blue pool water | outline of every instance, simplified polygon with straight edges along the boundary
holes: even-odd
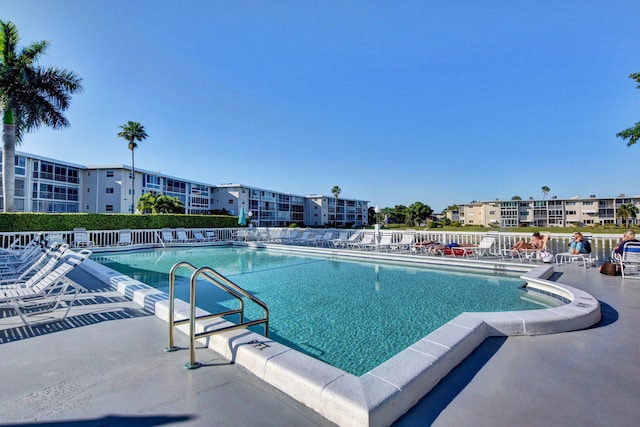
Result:
[[[197,267],[210,266],[267,304],[270,311],[269,337],[355,375],[362,375],[425,336],[463,312],[505,311],[539,309],[544,307],[532,301],[519,289],[522,278],[454,271],[339,260],[236,247],[199,248],[156,250],[103,254],[93,258],[113,269],[164,291],[168,291],[168,273],[173,265],[181,261],[188,261]],[[198,285],[197,306],[213,312],[226,308],[236,308],[238,303],[206,281]],[[188,278],[192,271],[185,268],[178,271],[176,296],[188,302]],[[246,302],[248,311],[247,319],[262,318],[262,310]],[[262,334],[262,325],[254,328]]]

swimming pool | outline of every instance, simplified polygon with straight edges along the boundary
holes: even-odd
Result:
[[[186,260],[197,266],[210,266],[267,303],[270,309],[270,338],[358,376],[367,372],[463,312],[530,310],[555,305],[550,301],[531,301],[519,287],[524,281],[517,277],[423,268],[402,267],[391,264],[349,261],[318,256],[303,256],[258,249],[231,247],[207,247],[182,249],[154,250],[101,254],[94,259],[115,270],[162,290],[168,290],[168,272],[175,263]],[[220,307],[235,308],[236,303],[214,287],[204,283],[198,287],[197,305],[206,310],[219,311]],[[176,296],[188,301],[188,271],[178,271]],[[260,318],[260,310],[248,308],[248,318]]]

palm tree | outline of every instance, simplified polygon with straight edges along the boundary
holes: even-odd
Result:
[[[616,218],[621,218],[625,222],[625,226],[629,227],[628,226],[628,218],[636,218],[639,211],[637,207],[632,203],[628,203],[619,206],[616,210]]]
[[[334,216],[334,227],[336,226],[337,222],[337,203],[339,195],[341,191],[340,187],[336,185],[331,190],[332,193],[335,199]]]
[[[42,124],[56,129],[69,126],[69,123],[62,113],[70,106],[70,95],[82,91],[81,78],[71,71],[61,68],[52,67],[48,68],[37,65],[39,57],[45,52],[49,44],[45,41],[36,42],[22,49],[18,49],[19,33],[14,23],[0,21],[0,109],[3,113],[2,148],[2,175],[4,212],[14,212],[15,180],[15,148],[22,140],[24,133],[38,129]]]
[[[550,191],[550,189],[549,187],[545,185],[546,186],[542,186],[541,189],[543,193],[543,200]]]
[[[617,133],[616,137],[622,138],[623,140],[627,140],[627,148],[635,144],[640,140],[640,121],[633,126],[633,127],[629,128]],[[632,73],[628,77],[636,81],[638,84],[637,88],[640,89],[640,77],[640,73]]]
[[[131,151],[132,163],[132,190],[131,213],[135,212],[134,208],[135,198],[135,173],[134,150],[137,146],[136,141],[141,141],[147,138],[148,136],[145,131],[144,126],[137,122],[129,121],[124,125],[119,126],[123,130],[116,135],[125,139],[128,143],[128,147]]]

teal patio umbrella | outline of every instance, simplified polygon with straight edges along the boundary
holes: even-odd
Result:
[[[245,226],[247,222],[245,212],[244,207],[241,207],[240,209],[238,221],[238,224],[242,226]]]

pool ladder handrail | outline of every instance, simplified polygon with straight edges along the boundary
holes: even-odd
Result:
[[[188,262],[184,261],[175,264],[170,270],[169,279],[169,344],[164,350],[168,352],[179,350],[174,344],[174,328],[178,325],[189,323],[189,361],[184,367],[188,369],[196,369],[202,365],[195,361],[195,343],[196,339],[207,337],[223,332],[260,324],[264,324],[264,336],[268,338],[269,310],[267,305],[210,267],[196,267]],[[200,275],[204,278],[238,300],[240,305],[238,309],[208,314],[196,317],[195,313],[196,309],[195,301],[197,280]],[[189,318],[181,320],[175,320],[175,279],[176,271],[183,266],[193,270],[190,280],[189,302],[190,310]],[[208,331],[196,333],[196,320],[218,318],[238,313],[240,317],[240,323]],[[251,321],[244,322],[244,296],[261,307],[264,311],[264,318]]]

